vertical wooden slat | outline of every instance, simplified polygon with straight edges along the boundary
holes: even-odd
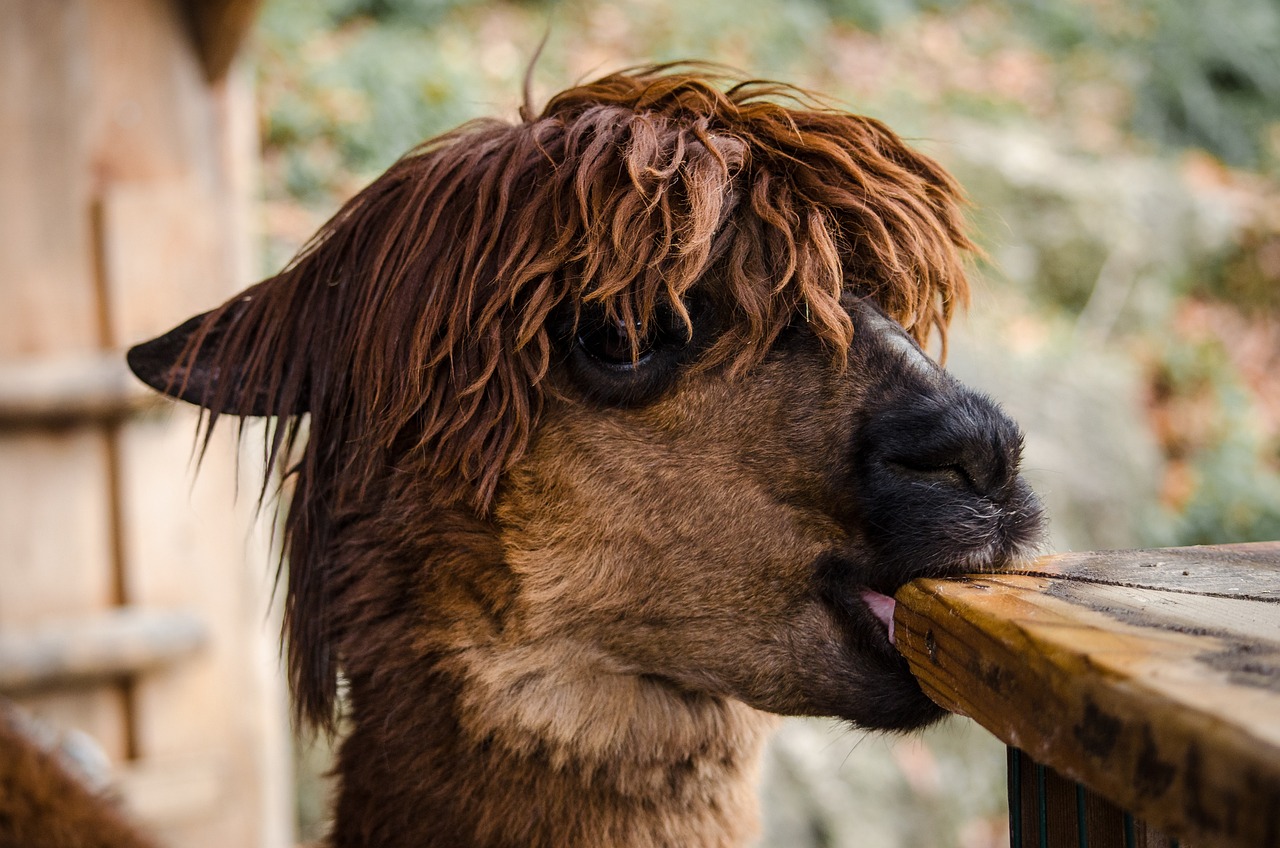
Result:
[[[217,438],[198,477],[191,462],[196,419],[192,410],[179,407],[161,416],[126,422],[119,430],[121,532],[126,561],[126,595],[137,604],[201,609],[211,633],[209,648],[195,661],[139,680],[134,695],[139,753],[138,804],[173,844],[186,846],[281,845],[290,839],[283,774],[284,724],[274,650],[276,633],[265,608],[269,571],[261,544],[250,530],[251,496],[237,500],[235,449],[225,433]],[[125,344],[156,335],[194,313],[213,307],[252,281],[244,273],[245,217],[239,207],[248,199],[240,162],[256,153],[236,132],[253,101],[237,97],[235,80],[210,90],[175,5],[157,0],[116,0],[95,7],[101,16],[90,46],[99,64],[116,69],[97,97],[100,155],[109,178],[102,186],[107,286],[113,334]],[[189,776],[176,791],[153,770],[165,769]]]
[[[6,2],[0,5],[0,177],[0,310],[0,357],[8,359],[93,350],[98,346],[96,303],[93,288],[88,206],[91,170],[87,118],[91,71],[82,48],[89,24],[86,1],[60,0],[53,2]]]
[[[1023,801],[1021,793],[1022,777],[1021,778],[1022,752],[1010,745],[1006,751],[1006,781],[1009,812],[1009,824],[1010,844],[1011,848],[1021,848],[1024,844],[1022,821],[1023,812],[1022,807]]]
[[[1011,747],[1008,751],[1008,784],[1010,815],[1010,848],[1189,848],[1122,810],[1108,800],[1032,759],[1026,753]]]
[[[1024,752],[1018,751],[1020,781],[1017,790],[1019,798],[1018,808],[1022,812],[1019,826],[1022,842],[1012,848],[1040,848],[1040,819],[1042,807],[1038,792],[1038,783],[1037,764]]]
[[[95,350],[101,343],[89,198],[93,171],[88,114],[93,70],[83,51],[90,23],[86,1],[60,0],[56,2],[6,2],[0,8],[0,180],[0,360],[11,361]],[[46,616],[94,612],[115,604],[110,511],[110,462],[107,438],[98,427],[69,427],[43,433],[0,432],[0,558],[4,589],[0,593],[0,626],[20,627]],[[92,733],[111,757],[128,754],[126,704],[117,686],[86,693],[54,693],[26,698],[23,704],[53,723],[78,726]]]
[[[1046,820],[1048,837],[1047,844],[1048,848],[1079,848],[1080,841],[1078,809],[1078,796],[1075,783],[1065,778],[1052,769],[1045,769],[1045,792],[1047,797]]]
[[[1125,848],[1123,820],[1123,812],[1113,804],[1095,793],[1085,791],[1085,817],[1090,848]]]
[[[250,497],[237,498],[235,447],[221,436],[197,482],[190,464],[194,413],[167,409],[136,420],[84,420],[41,431],[25,425],[0,428],[0,628],[125,605],[193,610],[208,630],[208,645],[192,659],[114,683],[23,699],[56,724],[88,730],[124,769],[123,792],[166,844],[197,848],[231,845],[281,848],[291,842],[287,773],[287,726],[275,651],[276,627],[267,614],[269,571],[261,535],[251,530]],[[0,8],[0,280],[0,362],[15,364],[121,348],[167,329],[195,312],[210,308],[251,282],[247,228],[255,126],[247,78],[233,68],[224,82],[209,86],[179,6],[172,0],[8,0]]]

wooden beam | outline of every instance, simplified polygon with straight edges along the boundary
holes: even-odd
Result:
[[[95,422],[121,417],[150,406],[159,406],[158,396],[149,390],[128,371],[123,351],[99,354],[93,353],[55,358],[0,362],[0,427],[26,427]]]
[[[190,656],[203,647],[207,640],[206,628],[200,618],[185,612],[122,607],[99,613],[60,620],[49,620],[38,626],[0,631],[0,692],[9,695],[55,687],[82,686],[148,671]]]
[[[98,85],[111,72],[94,61],[85,39],[93,29],[91,3],[82,1],[6,0],[0,6],[0,127],[6,128],[0,158],[0,362],[25,361],[46,356],[62,358],[98,351],[102,343],[91,207],[96,183],[111,172],[95,143],[106,123],[97,121]],[[6,628],[31,626],[50,617],[92,614],[116,603],[111,524],[103,501],[110,484],[109,442],[102,427],[78,427],[53,430],[9,429],[0,434],[0,549],[8,558],[0,566],[0,620]],[[112,760],[126,757],[129,751],[127,698],[119,686],[105,686],[92,691],[48,691],[23,700],[22,706],[53,725],[78,728],[93,736]],[[121,41],[119,30],[113,28],[102,37]],[[122,3],[110,0],[108,15],[117,13]]]
[[[1263,544],[1049,557],[1019,574],[978,575],[953,581],[917,581],[900,591],[895,618],[897,643],[928,695],[947,709],[968,715],[1007,743],[1103,795],[1177,838],[1207,845],[1270,848],[1280,847],[1280,593],[1280,542]]]
[[[216,83],[225,76],[243,41],[251,29],[262,0],[178,0],[180,9],[186,21],[208,82]]]

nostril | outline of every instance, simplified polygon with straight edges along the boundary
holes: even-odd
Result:
[[[969,489],[976,493],[982,493],[974,472],[962,462],[926,463],[913,460],[892,460],[888,463],[901,475],[924,482],[945,484]]]
[[[995,404],[984,396],[965,390],[918,398],[915,405],[902,403],[872,419],[862,433],[859,445],[863,457],[878,466],[887,484],[930,485],[940,489],[1001,501],[1009,497],[1018,478],[1022,441],[1019,429]]]

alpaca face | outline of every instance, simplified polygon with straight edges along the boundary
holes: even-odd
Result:
[[[564,359],[555,376],[562,397],[548,407],[529,451],[501,487],[495,513],[508,564],[519,580],[519,639],[591,645],[614,672],[651,676],[684,690],[730,696],[775,713],[842,716],[868,728],[908,728],[941,714],[922,694],[873,609],[911,578],[996,568],[1025,553],[1039,538],[1040,506],[1017,471],[1022,439],[1018,429],[991,401],[967,389],[941,370],[874,303],[846,300],[855,331],[844,367],[836,366],[813,334],[798,321],[753,372],[735,379],[680,363],[684,334],[674,334],[638,362],[588,333],[563,340]],[[640,394],[616,390],[623,383],[650,387]]]
[[[383,650],[363,629],[399,620],[413,662],[453,657],[481,716],[495,703],[534,704],[524,683],[533,680],[551,717],[569,687],[580,696],[606,678],[619,685],[613,705],[688,693],[731,696],[766,711],[840,715],[869,727],[911,727],[936,716],[888,641],[892,591],[913,577],[997,567],[1035,543],[1040,508],[1017,472],[1021,436],[995,405],[954,382],[918,346],[967,299],[960,192],[947,173],[875,121],[808,102],[802,92],[765,82],[723,86],[699,71],[647,67],[606,77],[555,96],[540,115],[470,124],[420,146],[348,202],[288,267],[233,300],[130,352],[130,365],[149,385],[220,415],[278,415],[266,463],[295,477],[282,539],[287,556],[286,627],[293,690],[302,718],[331,724],[340,669],[356,684],[385,674]],[[500,586],[487,631],[459,618],[481,586]],[[437,528],[464,527],[477,557]],[[599,751],[616,744],[615,726],[604,722]],[[394,581],[376,577],[397,562]]]

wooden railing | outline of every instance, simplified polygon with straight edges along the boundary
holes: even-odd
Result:
[[[1262,848],[1280,847],[1280,542],[1066,555],[1045,558],[1021,571],[945,581],[916,581],[897,595],[896,642],[930,697],[951,711],[969,716],[1009,745],[1012,848],[1072,846],[1156,846]]]

